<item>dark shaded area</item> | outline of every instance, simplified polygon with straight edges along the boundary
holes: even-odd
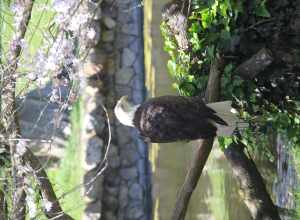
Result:
[[[271,110],[268,106],[272,103],[281,109],[285,109],[292,114],[296,112],[295,104],[289,100],[300,100],[300,53],[299,49],[300,43],[300,1],[284,0],[280,1],[267,1],[266,5],[271,17],[260,17],[255,14],[256,1],[246,1],[244,4],[244,11],[241,13],[237,22],[237,30],[233,35],[231,39],[231,44],[236,46],[230,51],[225,51],[226,56],[231,56],[235,57],[226,61],[233,62],[237,67],[236,71],[240,72],[243,77],[251,80],[244,83],[248,85],[244,91],[245,94],[254,92],[256,95],[255,105],[265,106],[264,108]],[[257,62],[253,57],[260,53],[263,47],[267,50],[266,57],[270,56],[269,62],[266,62],[267,66],[263,64],[256,68]],[[246,63],[249,68],[256,70],[250,71],[245,69],[241,71],[241,66]]]
[[[266,68],[271,64],[273,60],[272,55],[270,51],[264,48],[263,48],[260,50],[249,59],[244,62],[237,67],[235,71],[235,73],[246,80],[248,79],[250,80],[255,78],[257,74],[258,74]]]

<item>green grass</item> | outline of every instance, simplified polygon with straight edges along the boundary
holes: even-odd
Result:
[[[5,56],[5,54],[7,54],[9,47],[9,43],[11,40],[14,32],[13,21],[13,15],[10,7],[10,3],[7,1],[0,0],[0,28],[1,42],[0,40],[1,48],[1,53],[2,55],[3,53],[4,57],[1,57],[2,62],[4,61],[3,59]]]
[[[50,28],[53,23],[53,18],[56,13],[52,10],[48,10],[44,7],[51,7],[51,0],[36,0],[34,3],[30,20],[25,37],[25,40],[28,45],[29,53],[34,54],[49,40]],[[11,7],[6,1],[0,0],[1,14],[0,22],[1,28],[1,44],[4,54],[7,54],[15,29],[13,24],[14,22],[14,15],[11,9]],[[23,57],[23,59],[27,59],[29,57]]]
[[[74,105],[71,115],[72,131],[67,145],[65,149],[65,154],[62,160],[58,169],[52,170],[49,173],[50,178],[52,183],[54,183],[54,188],[57,193],[58,197],[59,197],[63,194],[68,192],[78,185],[82,183],[83,177],[83,170],[80,162],[81,158],[80,139],[80,132],[81,118],[80,101]],[[67,195],[60,200],[63,210],[74,218],[80,220],[84,209],[84,201],[82,200],[81,191],[81,187],[76,190],[67,194]]]
[[[25,43],[26,47],[21,53],[19,62],[18,73],[23,75],[17,78],[17,94],[26,92],[37,87],[26,78],[26,74],[34,71],[33,67],[31,64],[37,54],[38,50],[47,50],[52,42],[53,38],[50,33],[51,26],[53,23],[53,18],[56,13],[52,10],[45,9],[47,7],[51,8],[51,0],[38,0],[34,2],[30,21],[25,36]],[[12,6],[6,1],[0,0],[0,8],[1,12],[0,19],[0,32],[1,36],[0,40],[1,48],[1,54],[4,54],[1,58],[2,63],[5,63],[8,56],[9,48],[13,38],[15,32],[14,21],[14,14],[11,8]]]

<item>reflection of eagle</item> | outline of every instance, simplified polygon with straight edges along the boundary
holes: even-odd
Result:
[[[158,143],[170,142],[184,140],[192,140],[202,138],[208,138],[216,135],[231,135],[238,120],[236,116],[231,111],[231,102],[224,102],[214,103],[207,105],[203,102],[201,98],[197,97],[168,96],[164,96],[152,98],[139,105],[134,105],[128,102],[128,98],[124,95],[117,103],[114,111],[119,121],[125,125],[135,127],[139,130],[141,136],[147,141]]]

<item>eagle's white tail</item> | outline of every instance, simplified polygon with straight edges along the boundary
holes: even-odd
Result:
[[[233,108],[231,106],[232,102],[230,101],[222,101],[224,102],[220,102],[210,103],[206,105],[216,112],[216,115],[223,119],[228,125],[228,126],[221,125],[219,124],[215,124],[217,127],[217,135],[220,136],[231,136],[235,129],[242,129],[248,127],[247,123],[240,119],[239,119],[237,111]]]

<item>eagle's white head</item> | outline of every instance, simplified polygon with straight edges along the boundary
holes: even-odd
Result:
[[[133,121],[135,112],[139,106],[140,105],[134,105],[128,101],[128,96],[122,96],[118,101],[114,109],[115,114],[118,120],[124,125],[134,127]]]

